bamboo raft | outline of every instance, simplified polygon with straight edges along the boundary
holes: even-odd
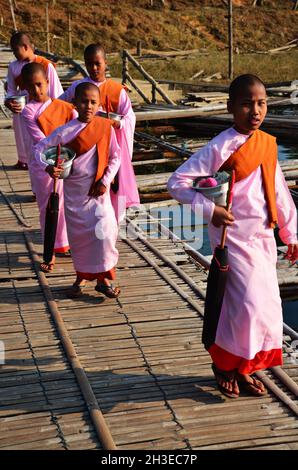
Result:
[[[55,271],[46,277],[39,272],[37,262],[42,250],[36,203],[30,202],[31,193],[28,173],[11,169],[17,155],[12,130],[0,130],[1,185],[0,240],[0,290],[1,296],[0,337],[5,345],[6,355],[0,376],[0,449],[97,449],[108,448],[162,450],[167,449],[298,449],[297,395],[298,375],[291,342],[298,337],[297,333],[285,326],[284,345],[285,365],[259,374],[270,391],[266,397],[256,398],[243,395],[234,401],[224,397],[217,390],[210,366],[210,358],[200,342],[208,261],[172,235],[160,224],[148,217],[148,224],[165,237],[147,240],[141,228],[146,213],[127,221],[139,236],[125,239],[126,225],[122,227],[118,247],[120,254],[117,278],[123,292],[118,300],[106,299],[95,292],[90,282],[82,299],[67,300],[65,292],[75,279],[71,259],[66,257],[58,258]],[[68,341],[74,355],[67,356],[65,348]],[[87,378],[88,392],[77,380]],[[105,431],[98,423],[98,414],[104,418]],[[297,277],[297,268],[292,268],[293,277]],[[56,321],[60,314],[62,322]]]

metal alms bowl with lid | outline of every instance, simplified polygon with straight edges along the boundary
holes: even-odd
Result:
[[[21,109],[23,110],[26,104],[26,95],[13,95],[15,96],[10,96],[5,99],[8,101],[14,101],[21,105]]]
[[[111,112],[107,113],[106,111],[98,111],[96,114],[101,117],[108,119],[110,119],[116,121],[121,121],[123,117],[124,116],[116,113]]]
[[[227,196],[229,188],[229,183],[230,177],[229,173],[225,172],[216,172],[211,178],[216,180],[217,185],[209,187],[201,186],[199,185],[201,180],[208,178],[208,176],[198,177],[193,183],[193,188],[197,191],[202,193],[206,197],[212,201],[217,205],[226,206],[227,200]]]
[[[61,148],[60,161],[63,168],[63,171],[58,179],[64,179],[68,177],[71,171],[72,165],[74,160],[76,156],[75,152],[71,149],[62,145]],[[52,146],[54,147],[50,147],[41,154],[41,159],[49,165],[55,165],[57,154],[57,146]]]

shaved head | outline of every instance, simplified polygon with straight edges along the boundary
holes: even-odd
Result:
[[[85,82],[78,84],[76,88],[75,89],[75,100],[76,100],[81,97],[85,90],[93,90],[97,92],[97,93],[99,97],[99,88],[95,85],[92,83],[88,82]]]
[[[98,53],[100,51],[105,59],[105,50],[103,45],[99,43],[92,43],[85,48],[84,53],[84,58],[89,57]]]
[[[24,32],[20,32],[22,31],[14,33],[11,37],[10,42],[11,47],[19,46],[23,45],[32,46],[29,36]]]
[[[24,83],[26,84],[28,81],[34,74],[38,73],[42,73],[42,74],[46,80],[46,73],[43,67],[40,63],[31,62],[31,63],[26,64],[22,69],[21,71],[21,75]]]
[[[230,101],[234,101],[241,95],[246,93],[249,87],[256,85],[261,85],[265,90],[265,85],[263,81],[258,77],[256,75],[250,74],[243,74],[234,79],[230,85],[229,90],[229,97]]]

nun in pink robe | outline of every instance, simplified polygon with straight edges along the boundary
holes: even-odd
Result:
[[[246,178],[235,184],[232,212],[235,219],[234,223],[228,227],[226,244],[229,250],[229,259],[230,269],[215,341],[209,350],[211,356],[217,367],[223,370],[231,370],[235,368],[242,374],[250,374],[257,370],[282,364],[282,342],[283,320],[276,269],[277,252],[273,229],[268,227],[268,217],[262,182],[261,169],[259,167]],[[239,133],[233,128],[229,128],[218,135],[177,169],[168,182],[168,190],[173,197],[183,204],[191,204],[193,210],[199,212],[199,207],[203,209],[204,218],[208,221],[208,230],[212,251],[220,242],[222,228],[216,228],[211,221],[215,204],[191,187],[195,177],[214,174],[221,166],[239,147],[245,143],[249,136]],[[297,243],[297,212],[280,167],[277,162],[275,186],[280,239],[286,244]]]
[[[42,103],[32,100],[27,104],[22,112],[23,121],[27,131],[28,137],[27,143],[28,147],[28,154],[30,157],[28,164],[32,187],[32,189],[36,196],[40,214],[40,225],[44,237],[45,218],[47,205],[50,195],[53,190],[53,180],[49,175],[34,157],[34,147],[42,140],[46,137],[40,128],[37,121],[39,117],[52,102],[51,98],[44,103]],[[69,248],[64,211],[63,180],[57,180],[57,191],[59,195],[59,211],[56,237],[54,249],[56,253],[69,251]],[[77,113],[74,109],[73,117],[77,117]]]
[[[133,138],[136,120],[132,107],[131,102],[125,89],[121,90],[117,113],[124,116],[120,122],[120,128],[115,130],[117,141],[120,148],[121,162],[118,175],[119,185],[118,193],[110,192],[112,202],[118,223],[122,220],[128,207],[136,206],[140,205],[140,200],[135,176],[132,164],[133,146]],[[89,76],[83,79],[76,81],[58,98],[68,102],[72,102],[74,97],[76,86],[80,83],[89,82],[99,87],[105,82],[95,82]]]
[[[28,144],[27,140],[29,139],[26,128],[24,125],[21,113],[13,113],[13,128],[14,128],[16,144],[18,156],[18,160],[23,163],[28,163],[29,158],[28,151]],[[15,60],[9,64],[7,79],[7,94],[5,98],[6,99],[12,96],[20,95],[28,96],[27,90],[21,90],[17,87],[15,79],[20,76],[23,66],[29,62],[27,61],[23,61]],[[54,66],[49,62],[47,71],[48,87],[48,95],[52,98],[57,98],[63,91],[60,81]]]
[[[106,193],[96,198],[87,195],[94,180],[97,168],[97,151],[95,146],[74,160],[72,171],[69,177],[64,180],[64,200],[65,214],[69,244],[71,249],[74,267],[77,273],[99,274],[112,270],[118,262],[118,253],[116,246],[118,231],[118,226],[112,206],[109,193],[110,186],[120,166],[120,156],[119,149],[113,128],[111,132],[108,167],[101,181],[107,188]],[[85,127],[88,124],[75,119],[65,125],[58,128],[48,137],[39,143],[36,147],[35,155],[36,161],[43,167],[47,166],[41,159],[41,153],[50,146],[55,146],[59,144],[67,146]]]

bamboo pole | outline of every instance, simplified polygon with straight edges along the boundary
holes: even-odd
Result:
[[[155,89],[168,104],[176,105],[175,102],[170,99],[164,91],[160,88],[158,84],[150,74],[134,59],[127,50],[123,50],[123,56],[125,55],[126,57],[143,76],[150,83],[155,86]]]
[[[137,56],[140,57],[142,56],[142,45],[141,41],[138,41],[137,44],[137,48],[136,53],[137,51]]]
[[[58,309],[45,275],[39,268],[39,259],[28,233],[29,232],[23,231],[27,247],[32,259],[39,282],[47,302],[48,307],[57,329],[62,344],[75,375],[86,403],[90,415],[100,441],[104,449],[109,450],[116,450],[116,446],[100,408],[85,371],[77,354],[61,314]]]
[[[50,40],[49,23],[49,3],[47,0],[46,5],[45,11],[46,19],[46,28],[47,46],[47,52],[50,52]]]
[[[122,54],[122,83],[124,86],[127,80],[128,74],[128,60],[125,49],[124,51],[123,49]],[[134,86],[132,82],[131,84]]]
[[[142,91],[137,85],[132,78],[127,72],[126,75],[126,81],[128,81],[133,87],[139,93],[142,98],[146,103],[150,104],[150,101]]]
[[[12,0],[9,0],[10,7],[12,19],[14,28],[14,32],[17,32],[16,18],[15,17],[14,8]]]
[[[31,225],[27,223],[23,217],[18,212],[14,206],[9,200],[7,196],[0,190],[0,194],[3,198],[9,207],[16,217],[19,222],[24,226],[30,229]]]
[[[229,0],[228,7],[228,24],[229,44],[229,79],[232,80],[233,76],[233,13],[232,0]]]
[[[156,89],[155,85],[152,84],[152,101],[151,99],[152,104],[156,104]]]
[[[73,54],[72,43],[72,33],[71,12],[68,12],[68,30],[69,48],[69,55],[72,59]]]

